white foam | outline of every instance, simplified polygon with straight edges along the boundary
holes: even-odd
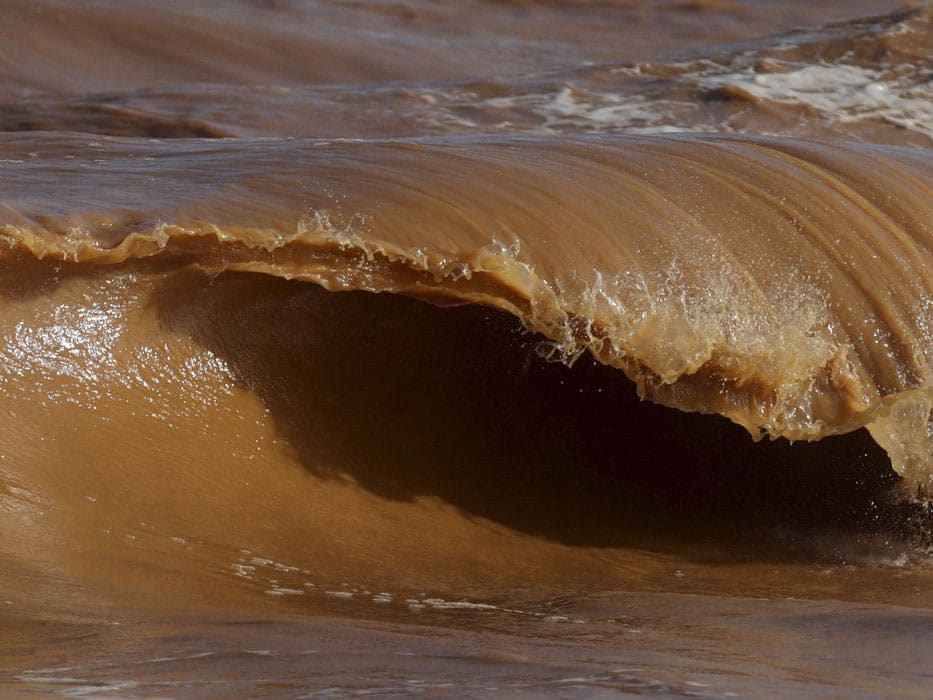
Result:
[[[599,132],[619,130],[637,134],[651,134],[711,130],[711,128],[695,124],[683,126],[673,122],[671,117],[674,113],[687,107],[686,103],[661,100],[650,100],[641,95],[588,91],[566,85],[556,92],[496,98],[485,101],[484,106],[499,110],[520,110],[531,113],[540,119],[540,130],[550,132],[570,129],[587,132]]]
[[[909,78],[903,79],[877,68],[868,68],[847,64],[811,64],[783,72],[758,73],[750,65],[735,71],[695,77],[696,82],[704,87],[715,88],[735,86],[758,98],[780,103],[805,106],[818,110],[824,118],[832,122],[845,123],[868,119],[879,119],[925,135],[933,141],[933,88],[930,84],[909,79],[914,66],[900,66],[897,72]]]
[[[236,562],[230,565],[236,576],[247,579],[251,579],[256,567],[239,562]]]
[[[273,587],[264,591],[265,594],[275,596],[296,596],[305,595],[304,591],[299,589],[279,587],[277,584],[273,584]]]
[[[407,602],[410,604],[421,604],[435,609],[446,610],[458,609],[463,610],[499,610],[498,606],[484,603],[476,603],[463,600],[457,601],[448,601],[438,598],[428,598],[420,601],[411,599]]]

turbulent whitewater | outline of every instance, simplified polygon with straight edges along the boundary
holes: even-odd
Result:
[[[55,690],[98,697],[309,697],[318,692],[574,693],[779,694],[816,692],[922,694],[931,639],[933,446],[933,142],[929,5],[849,2],[824,7],[772,2],[456,3],[215,2],[196,4],[0,1],[0,354],[0,651],[0,684],[24,696]],[[819,666],[836,628],[850,630],[834,662]],[[880,653],[891,672],[862,673],[865,647]],[[745,652],[761,667],[743,676],[733,659]],[[815,624],[808,647],[798,647],[797,628]]]

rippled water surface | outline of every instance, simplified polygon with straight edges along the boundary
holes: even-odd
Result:
[[[320,2],[293,0],[139,3],[0,0],[0,570],[0,693],[3,697],[276,698],[416,695],[489,697],[744,696],[928,697],[933,683],[933,399],[931,9],[928,3],[621,0],[617,2]]]

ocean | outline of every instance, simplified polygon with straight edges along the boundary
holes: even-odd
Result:
[[[0,0],[0,697],[173,698],[455,697],[931,697],[933,678],[933,8],[928,2],[725,0],[211,0],[152,4],[130,0]]]

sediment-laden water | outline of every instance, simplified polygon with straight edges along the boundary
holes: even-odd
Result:
[[[4,0],[0,5],[0,693],[6,696],[289,698],[361,694],[508,697],[638,695],[926,695],[933,681],[933,514],[933,230],[931,8],[927,4],[752,2],[220,2],[159,4]]]

